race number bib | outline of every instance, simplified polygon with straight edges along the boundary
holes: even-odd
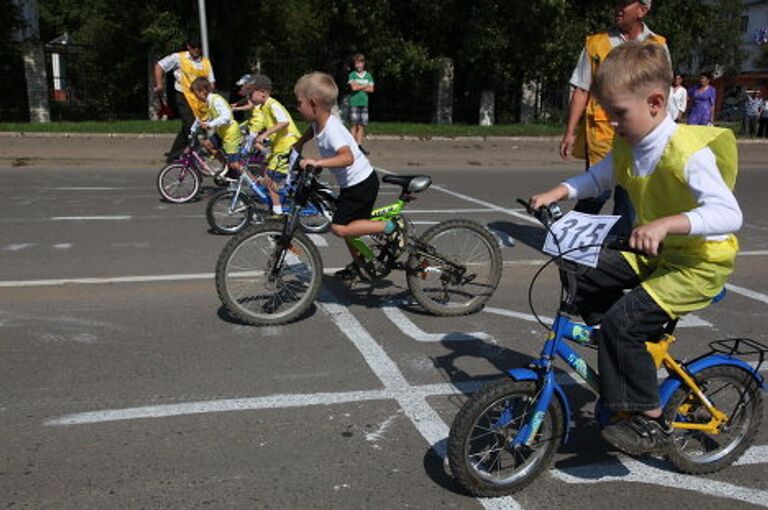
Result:
[[[544,243],[543,252],[553,255],[563,254],[563,258],[592,267],[596,267],[602,243],[615,223],[619,220],[621,216],[607,215],[593,215],[572,211],[565,215],[551,226]]]

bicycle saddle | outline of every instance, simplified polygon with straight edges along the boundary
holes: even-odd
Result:
[[[431,184],[431,177],[423,175],[408,176],[402,175],[385,175],[382,179],[383,182],[390,184],[398,185],[402,187],[404,192],[418,193],[427,189]]]

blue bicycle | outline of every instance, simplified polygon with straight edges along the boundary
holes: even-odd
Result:
[[[500,496],[515,493],[535,479],[550,463],[560,444],[567,441],[571,416],[569,398],[555,377],[554,361],[558,356],[599,395],[599,376],[566,341],[587,347],[595,347],[592,337],[593,328],[573,321],[563,310],[575,294],[574,279],[565,277],[561,303],[539,358],[526,367],[508,370],[504,379],[486,386],[467,400],[453,421],[448,441],[448,460],[453,475],[460,485],[477,496]],[[721,470],[736,461],[753,442],[762,420],[762,392],[768,389],[759,371],[768,347],[756,341],[744,338],[721,340],[710,343],[711,352],[685,363],[678,362],[667,351],[675,339],[672,334],[677,321],[670,321],[662,338],[645,343],[658,368],[664,366],[669,375],[660,385],[659,392],[664,415],[674,429],[672,442],[665,454],[674,467],[682,472],[700,474]],[[525,202],[519,201],[548,228],[561,216],[556,204],[533,211]],[[620,417],[607,411],[598,398],[594,416],[601,427]],[[570,263],[561,258],[569,252],[562,252],[545,264],[533,278],[529,288],[529,304],[534,283],[544,268],[554,261],[567,271]],[[614,241],[605,245],[611,249],[629,250],[627,246]],[[740,358],[745,356],[758,357],[755,367]]]
[[[263,169],[249,166],[236,183],[232,183],[229,188],[213,195],[208,202],[206,209],[206,218],[209,225],[214,232],[221,234],[236,234],[252,223],[261,224],[272,216],[272,202],[268,189],[259,178],[254,178],[250,173],[261,173]],[[318,182],[314,194],[308,202],[299,212],[299,223],[303,231],[309,233],[324,233],[330,230],[331,223],[336,206],[337,195],[330,187]],[[284,214],[290,214],[293,208],[292,193],[294,185],[290,175],[285,184],[278,192]]]

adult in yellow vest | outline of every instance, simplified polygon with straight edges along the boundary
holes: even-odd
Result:
[[[614,3],[614,27],[605,32],[588,36],[584,47],[570,80],[573,90],[569,106],[567,124],[560,146],[561,158],[566,159],[570,156],[584,160],[587,169],[604,158],[611,148],[614,137],[614,131],[607,114],[589,92],[593,77],[599,67],[613,48],[629,40],[648,41],[656,42],[666,47],[666,38],[653,33],[643,21],[651,9],[651,0],[619,0]],[[623,217],[615,229],[619,232],[627,233],[632,224],[632,210],[624,190],[617,187],[614,197],[614,213]],[[583,212],[593,214],[599,213],[605,203],[610,197],[610,191],[598,197],[579,201],[574,209]]]
[[[175,80],[174,87],[174,94],[175,102],[182,126],[170,150],[166,155],[168,161],[177,158],[186,146],[189,131],[196,118],[206,120],[205,103],[197,99],[190,89],[190,85],[196,78],[204,77],[215,87],[215,80],[211,64],[208,58],[202,55],[202,47],[198,38],[189,38],[186,44],[187,51],[176,52],[168,55],[156,63],[154,71],[155,84],[154,89],[155,93],[162,93],[165,72],[173,72]]]

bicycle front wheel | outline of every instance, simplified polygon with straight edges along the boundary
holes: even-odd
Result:
[[[718,471],[728,466],[737,460],[753,442],[762,420],[762,392],[753,375],[744,370],[734,366],[719,365],[707,368],[694,375],[695,380],[703,392],[716,408],[727,415],[728,419],[717,434],[711,434],[698,430],[675,428],[671,447],[668,456],[673,465],[682,472],[700,474]],[[700,400],[688,386],[681,386],[671,397],[664,409],[665,417],[672,423],[707,424],[713,418]]]
[[[234,234],[242,230],[249,225],[254,213],[251,202],[241,193],[237,193],[231,190],[224,190],[213,195],[206,206],[206,220],[213,231],[219,234]]]
[[[494,497],[515,493],[533,481],[549,464],[559,445],[564,428],[562,408],[554,397],[546,411],[539,428],[531,444],[512,446],[513,441],[522,427],[532,419],[533,408],[538,392],[535,381],[515,381],[506,379],[487,386],[470,397],[454,419],[448,438],[448,458],[451,472],[460,485],[477,496]]]
[[[499,283],[502,270],[502,256],[496,239],[481,225],[471,220],[450,220],[438,224],[427,230],[417,244],[417,248],[410,255],[408,260],[407,283],[415,299],[428,311],[439,316],[455,316],[473,313],[480,309],[493,294]]]
[[[158,174],[157,179],[157,187],[159,192],[164,199],[173,203],[183,203],[191,200],[198,194],[200,187],[200,176],[197,171],[183,164],[176,163],[165,166]]]
[[[315,245],[302,232],[295,232],[286,251],[279,247],[278,240],[282,234],[282,228],[269,224],[264,224],[240,232],[227,243],[219,257],[216,269],[216,287],[222,304],[234,316],[246,323],[256,325],[276,325],[289,323],[301,317],[313,303],[319,291],[323,272],[321,258]]]

